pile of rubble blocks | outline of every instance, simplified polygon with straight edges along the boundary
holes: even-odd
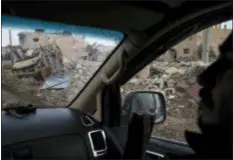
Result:
[[[196,77],[210,64],[206,64],[201,61],[185,61],[175,62],[155,61],[148,65],[144,70],[145,75],[141,76],[140,75],[141,72],[136,75],[121,88],[122,96],[122,100],[129,93],[135,91],[144,90],[157,91],[161,92],[165,95],[167,104],[167,110],[173,110],[169,113],[175,115],[176,110],[180,114],[182,108],[193,107],[197,107],[197,97],[192,97],[189,93],[190,87],[196,84]]]

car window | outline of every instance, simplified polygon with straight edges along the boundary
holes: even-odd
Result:
[[[172,47],[168,50],[162,56],[155,60],[138,73],[125,84],[121,88],[123,100],[126,95],[134,91],[142,90],[159,91],[163,93],[166,97],[167,109],[167,116],[164,123],[154,125],[152,136],[184,142],[185,142],[184,131],[187,130],[199,132],[199,129],[197,125],[197,110],[199,97],[198,95],[199,87],[196,82],[196,76],[202,72],[205,68],[217,59],[219,52],[218,47],[230,33],[232,29],[232,21],[228,21],[211,27],[195,34],[187,38],[178,44]],[[144,98],[146,103],[148,99]]]
[[[8,105],[14,103],[28,103],[43,106],[64,107],[68,105],[81,90],[105,60],[124,38],[124,34],[120,32],[116,31],[94,28],[56,23],[51,23],[42,21],[12,17],[2,16],[2,55],[2,106]]]

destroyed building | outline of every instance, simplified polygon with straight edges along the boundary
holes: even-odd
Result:
[[[203,33],[205,30],[202,31],[197,33],[187,38],[171,48],[163,55],[157,60],[161,60],[170,62],[174,62],[175,59],[183,61],[184,60],[195,61],[200,60],[200,58],[198,54],[198,49],[201,48],[201,45],[203,41]],[[221,28],[220,24],[216,25],[209,28],[209,33],[207,50],[210,54],[209,55],[211,56],[211,53],[215,55],[216,58],[219,54],[218,46],[219,48],[219,46],[230,33],[233,29],[227,29],[225,25],[224,28]],[[142,79],[144,79],[149,76],[149,70],[148,72],[148,67],[140,71],[140,76],[141,74]]]
[[[37,30],[34,32],[23,32],[19,33],[19,46],[11,46],[4,50],[6,55],[7,50],[14,56],[14,62],[12,66],[12,70],[17,72],[17,75],[33,75],[34,79],[40,80],[47,77],[53,73],[64,73],[63,69],[70,71],[66,85],[69,85],[64,91],[66,96],[69,97],[63,102],[70,101],[78,93],[91,77],[104,60],[110,53],[114,47],[101,44],[90,44],[90,50],[87,49],[87,43],[85,37],[75,36],[71,35],[71,33],[61,33],[57,34],[47,33],[45,34],[43,30]],[[200,63],[202,62],[183,62],[181,61],[177,62],[172,59],[169,63],[165,53],[165,56],[160,56],[165,60],[161,61],[157,60],[150,64],[138,73],[137,78],[134,78],[128,83],[140,90],[147,89],[161,90],[170,98],[169,103],[170,105],[173,101],[172,97],[177,94],[181,96],[187,96],[178,91],[183,89],[194,82],[195,76],[193,77],[192,73],[197,72],[206,66]],[[198,46],[201,42],[200,38],[203,39],[203,33],[201,32],[188,38],[172,48],[169,52],[178,58],[183,57],[190,57],[195,56]],[[220,38],[212,42],[211,38],[209,44],[215,45],[213,42],[221,43],[225,36],[229,33],[227,29],[210,28],[210,34],[213,38],[215,36]],[[53,93],[44,93],[42,94],[46,100],[49,97],[57,97],[59,92]],[[184,74],[189,75],[189,79],[182,80]],[[64,65],[71,63],[75,64],[70,68]],[[184,86],[179,86],[176,81],[180,82]],[[133,91],[127,89],[123,92]],[[58,103],[55,99],[53,103]],[[40,74],[34,74],[39,72],[40,70]],[[62,92],[61,90],[63,97],[65,97]],[[180,99],[177,96],[176,99]],[[13,54],[15,52],[18,54]]]
[[[172,51],[175,52],[177,58],[182,57],[192,58],[192,59],[196,60],[198,59],[197,55],[198,49],[203,42],[203,37],[204,39],[203,32],[206,30],[203,30],[189,37],[184,40],[167,51],[165,58],[165,59],[169,59],[172,53],[171,54]],[[209,33],[208,42],[207,51],[211,51],[217,56],[219,53],[218,47],[223,41],[230,33],[232,29],[227,29],[225,24],[224,28],[221,28],[221,24],[213,26],[209,28],[208,29]]]
[[[3,49],[7,51],[4,55],[4,65],[8,65],[7,58],[10,59],[12,67],[12,71],[20,76],[20,77],[24,75],[30,76],[34,76],[37,71],[46,68],[46,72],[48,72],[48,68],[50,68],[50,72],[53,72],[53,74],[62,73],[65,71],[59,72],[63,69],[57,69],[64,67],[65,64],[69,65],[69,63],[75,63],[78,58],[87,56],[87,53],[85,49],[85,37],[77,37],[79,36],[74,37],[71,33],[69,34],[65,32],[57,34],[53,33],[44,33],[44,29],[36,29],[35,32],[22,32],[18,33],[19,45],[17,46],[8,46]]]
[[[40,47],[41,46],[45,45],[49,43],[49,37],[45,36],[46,35],[42,32],[44,31],[36,31],[34,32],[22,32],[18,33],[19,45],[24,49],[35,49]]]
[[[21,32],[18,34],[19,46],[10,46],[3,47],[5,52],[4,56],[9,54],[10,63],[9,67],[4,72],[5,77],[4,84],[9,87],[13,87],[12,90],[23,92],[23,88],[30,90],[34,93],[30,95],[37,97],[45,102],[49,102],[49,104],[58,105],[58,106],[65,105],[78,93],[91,77],[97,69],[109,54],[114,47],[115,46],[109,46],[98,44],[96,49],[94,44],[90,44],[90,46],[94,51],[91,56],[86,47],[87,42],[85,36],[74,36],[69,33],[46,33],[42,30],[37,30],[34,32]],[[17,82],[14,86],[9,79],[17,79]],[[20,82],[21,87],[17,86]],[[4,62],[6,62],[5,58]]]
[[[148,90],[153,91],[158,91],[164,94],[166,98],[167,108],[167,114],[173,117],[179,115],[180,118],[190,118],[195,117],[196,113],[198,96],[194,97],[190,95],[189,91],[192,86],[196,85],[196,76],[202,72],[208,65],[200,61],[180,62],[161,62],[155,61],[151,63],[149,69],[148,67],[148,72],[149,76],[147,78],[143,79],[136,75],[130,80],[125,84],[121,88],[122,97],[122,101],[124,101],[124,97],[131,92],[143,90],[148,91]],[[138,75],[142,74],[139,71]]]
[[[194,90],[198,90],[198,85],[196,85],[196,76],[200,74],[211,62],[207,63],[202,62],[198,56],[198,49],[203,41],[204,31],[200,32],[187,38],[178,44],[171,48],[163,55],[157,59],[152,62],[144,68],[141,71],[122,87],[122,91],[123,97],[130,92],[140,90],[150,90],[159,91],[166,95],[168,115],[175,117],[175,116],[179,115],[179,118],[189,119],[190,118],[196,117],[196,111],[197,107],[198,95],[194,96],[190,96],[190,88],[195,85]],[[224,28],[220,28],[220,24],[209,28],[209,34],[207,46],[207,51],[210,52],[212,51],[215,56],[215,60],[219,53],[218,47],[230,33],[231,29]]]
[[[71,61],[75,61],[77,58],[78,57],[87,56],[87,52],[85,50],[85,37],[81,36],[74,36],[67,34],[62,34],[64,33],[59,34],[55,33],[46,33],[45,35],[44,31],[37,31],[37,30],[34,32],[22,32],[18,34],[19,38],[19,42],[23,49],[24,48],[29,49],[33,49],[49,44],[56,44],[60,49],[64,56],[64,63],[67,63]]]
[[[87,44],[86,46],[86,50],[88,53],[88,58],[86,58],[86,60],[97,61],[99,62],[103,62],[110,53],[114,48],[114,46],[108,46],[101,44],[94,43],[92,44]]]

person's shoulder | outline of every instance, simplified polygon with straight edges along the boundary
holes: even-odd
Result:
[[[225,40],[219,47],[219,52],[220,50],[221,54],[225,54],[225,53],[233,50],[233,49],[232,45],[233,47],[232,42],[233,44],[232,38],[233,34],[232,36],[232,30],[231,32]]]

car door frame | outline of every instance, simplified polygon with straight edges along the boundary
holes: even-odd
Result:
[[[222,7],[215,7],[206,9],[207,11],[200,15],[200,13],[196,18],[195,15],[192,19],[188,19],[185,21],[181,21],[181,25],[175,27],[169,30],[164,34],[160,35],[152,44],[145,48],[138,54],[127,64],[127,68],[123,74],[119,78],[115,83],[119,87],[126,83],[133,76],[140,70],[157,58],[164,53],[168,49],[176,44],[180,42],[189,36],[194,34],[206,28],[211,26],[231,19],[231,5],[227,5]],[[193,150],[186,144],[181,142],[174,141],[169,139],[162,139],[158,137],[151,137],[150,144],[155,142],[152,141],[157,141],[164,142],[168,144],[185,148],[187,150],[187,154],[194,154]],[[158,157],[163,158],[165,157],[164,153],[160,153],[150,148],[147,151],[148,154],[153,154]],[[190,28],[184,32],[177,37],[176,33],[182,32],[187,25]],[[113,127],[120,127],[120,123],[116,123]],[[108,109],[109,112],[115,112],[111,109]],[[106,91],[103,95],[109,94]],[[103,107],[107,107],[104,104]],[[105,112],[104,114],[110,114]],[[120,115],[120,112],[116,113]],[[134,66],[137,64],[137,67]],[[179,152],[179,155],[182,156]],[[170,39],[167,38],[170,37]],[[156,48],[153,47],[156,46]]]

